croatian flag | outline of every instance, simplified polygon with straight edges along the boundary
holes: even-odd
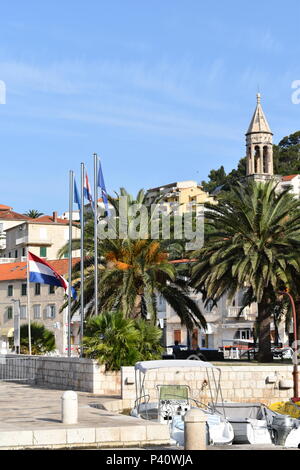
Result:
[[[84,196],[87,200],[88,199],[92,207],[93,207],[93,201],[92,197],[91,188],[89,182],[87,173],[86,173],[85,177],[83,190]]]
[[[37,283],[46,284],[63,287],[67,295],[68,293],[69,285],[67,281],[56,271],[44,260],[38,257],[32,253],[28,251],[29,276],[29,282],[33,282]],[[76,298],[76,293],[75,289],[71,286],[72,296],[74,298]]]

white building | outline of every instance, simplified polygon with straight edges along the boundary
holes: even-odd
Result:
[[[295,197],[299,198],[300,196],[300,176],[299,174],[296,174],[292,175],[282,176],[281,179],[280,187],[283,189],[289,189],[291,193],[295,195]]]
[[[0,260],[3,255],[1,254],[6,247],[6,230],[16,226],[20,224],[29,219],[26,215],[14,212],[12,207],[6,205],[0,204]]]

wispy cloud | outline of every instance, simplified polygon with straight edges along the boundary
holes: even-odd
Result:
[[[149,64],[145,62],[99,61],[85,63],[80,61],[55,63],[42,66],[34,64],[12,61],[0,61],[0,69],[1,79],[5,80],[10,90],[17,94],[27,93],[28,91],[72,95],[80,95],[89,96],[112,90],[116,95],[128,94],[128,90],[134,96],[142,92],[151,92],[160,94],[160,98],[174,100],[174,102],[203,108],[216,109],[221,106],[219,100],[206,99],[200,92],[202,87],[212,85],[215,80],[220,78],[224,70],[223,60],[217,59],[201,67],[195,67],[187,61],[183,61],[174,65],[162,60],[155,64]]]
[[[135,129],[162,134],[178,136],[185,136],[189,135],[222,138],[229,140],[238,140],[235,129],[228,127],[221,118],[216,120],[217,112],[225,108],[224,102],[213,93],[209,96],[203,93],[203,88],[214,90],[215,84],[224,73],[225,65],[222,59],[216,59],[211,61],[207,67],[198,68],[196,74],[192,64],[188,60],[175,65],[163,60],[151,66],[143,62],[97,61],[86,63],[79,61],[45,65],[26,64],[21,62],[0,61],[0,72],[7,84],[8,93],[15,94],[31,100],[29,108],[19,106],[7,109],[8,115],[26,116],[35,119],[53,120],[57,119],[82,123]],[[202,117],[205,111],[212,112],[211,119]],[[60,95],[59,101],[50,99],[53,94]],[[40,93],[44,94],[45,104]],[[73,95],[75,100],[69,100]]]

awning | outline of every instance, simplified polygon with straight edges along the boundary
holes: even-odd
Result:
[[[1,328],[0,331],[0,336],[13,337],[14,333],[14,328]]]
[[[135,365],[135,369],[140,371],[145,374],[148,370],[161,369],[166,369],[175,368],[179,370],[187,368],[198,368],[196,369],[205,368],[215,368],[215,366],[210,363],[199,360],[178,360],[158,360],[137,362]]]

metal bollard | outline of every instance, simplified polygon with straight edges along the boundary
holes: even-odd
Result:
[[[184,450],[206,450],[206,426],[207,416],[199,409],[195,408],[186,412],[184,419]]]
[[[77,393],[73,391],[65,391],[61,397],[62,401],[62,409],[61,407],[62,415],[62,422],[65,424],[76,424],[78,420],[78,402]]]

